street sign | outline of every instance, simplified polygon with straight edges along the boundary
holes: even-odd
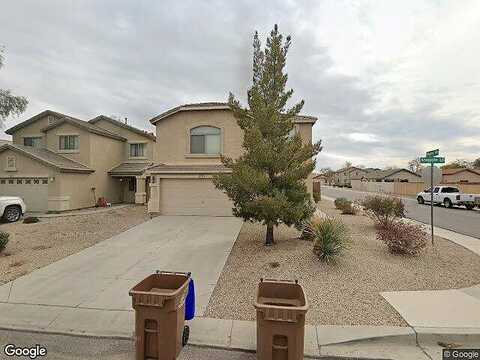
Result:
[[[437,163],[445,163],[445,158],[443,157],[421,157],[420,160],[421,163],[428,163],[432,164]]]
[[[437,149],[430,151],[426,152],[426,157],[431,158],[439,155],[439,149]]]

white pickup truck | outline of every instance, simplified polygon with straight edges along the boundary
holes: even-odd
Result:
[[[10,222],[14,222],[19,220],[22,215],[26,213],[26,206],[22,198],[15,196],[0,196],[0,215],[5,221]]]
[[[480,207],[480,194],[465,194],[461,193],[457,187],[453,186],[444,186],[440,185],[433,188],[433,204],[443,204],[446,208],[450,208],[455,205],[456,206],[465,206],[468,210],[472,210],[475,206]],[[430,188],[429,188],[417,194],[417,201],[420,205],[431,201],[431,197]]]

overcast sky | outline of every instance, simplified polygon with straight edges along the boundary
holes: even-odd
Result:
[[[152,131],[147,119],[179,104],[203,101],[225,101],[230,90],[243,99],[251,80],[251,46],[253,31],[258,30],[263,41],[274,23],[278,23],[281,32],[292,35],[293,41],[288,57],[289,86],[295,90],[295,99],[305,99],[304,113],[319,117],[314,129],[314,140],[323,139],[324,151],[318,156],[317,167],[339,168],[346,160],[367,166],[405,166],[409,160],[433,148],[439,148],[449,161],[458,158],[473,159],[480,156],[480,1],[405,0],[377,1],[348,0],[282,1],[168,1],[126,0],[96,1],[4,0],[0,12],[0,44],[6,47],[6,62],[0,73],[0,88],[8,88],[29,98],[28,111],[19,118],[11,118],[3,125],[5,129],[47,108],[87,120],[99,114],[128,117],[130,123]]]

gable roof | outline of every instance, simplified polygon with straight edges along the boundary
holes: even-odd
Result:
[[[196,103],[186,104],[175,107],[160,114],[150,119],[150,123],[154,124],[161,120],[173,115],[179,112],[186,111],[195,111],[218,110],[231,110],[228,104],[224,102],[204,102],[202,103]],[[309,123],[314,124],[318,118],[312,116],[300,115],[296,115],[294,122],[299,123]]]
[[[450,169],[442,169],[442,175],[451,175],[466,171],[478,175],[480,175],[480,170],[478,170],[467,168],[454,168]]]
[[[85,121],[74,118],[68,116],[64,116],[64,117],[52,124],[42,129],[43,132],[46,132],[64,123],[67,123],[72,125],[83,129],[89,132],[99,135],[112,138],[118,140],[122,141],[126,141],[127,139],[109,131]]]
[[[48,110],[43,111],[40,113],[20,123],[6,130],[5,133],[11,135],[18,130],[27,126],[44,117],[50,115],[59,118],[65,117],[67,115],[50,110],[46,109]]]
[[[420,177],[422,177],[420,175],[407,169],[401,168],[396,168],[398,169],[378,170],[367,173],[364,177],[366,178],[373,179],[384,179],[388,177],[396,174],[400,172],[405,171],[415,176]]]
[[[0,152],[7,150],[11,150],[18,153],[25,155],[42,163],[48,166],[54,167],[62,172],[73,172],[90,173],[95,171],[80,163],[58,154],[52,151],[45,148],[37,148],[29,146],[25,146],[16,144],[6,144],[1,146],[0,147]]]
[[[100,115],[88,121],[88,123],[93,124],[97,123],[99,121],[104,120],[112,124],[117,126],[131,131],[135,133],[146,137],[154,141],[156,141],[156,136],[152,133],[142,130],[114,119],[106,116],[104,115]]]

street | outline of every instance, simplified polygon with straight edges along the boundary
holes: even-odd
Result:
[[[476,210],[467,210],[462,207],[447,209],[440,206],[434,206],[434,225],[442,228],[480,239],[480,211]],[[406,210],[406,217],[422,222],[426,224],[430,224],[430,208],[429,204],[419,205],[415,199],[403,197]],[[374,193],[356,191],[349,189],[326,186],[321,186],[322,195],[333,198],[343,197],[352,200],[360,200],[369,195],[374,195]]]

